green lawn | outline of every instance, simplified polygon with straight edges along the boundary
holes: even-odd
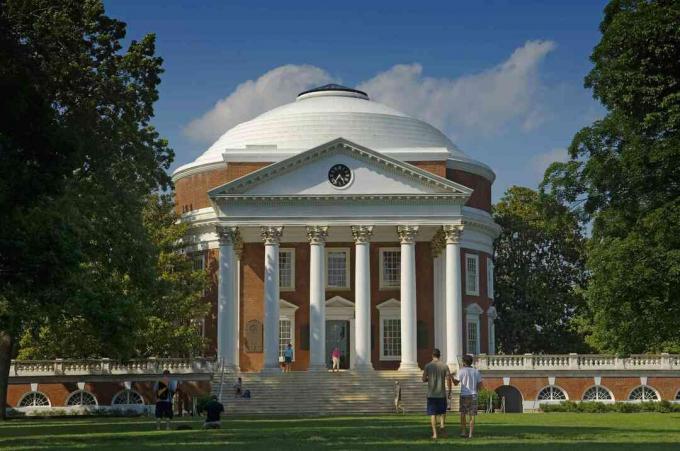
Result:
[[[200,429],[200,422],[187,419],[177,419],[172,425],[187,424],[194,429],[157,432],[151,418],[75,418],[19,419],[0,424],[0,450],[50,449],[84,449],[136,451],[142,449],[173,450],[222,449],[228,446],[234,449],[267,449],[271,451],[286,449],[332,450],[381,449],[387,450],[427,448],[439,446],[460,447],[477,450],[599,450],[680,450],[680,414],[589,414],[553,413],[548,414],[487,414],[479,417],[478,436],[472,440],[457,438],[457,429],[451,424],[449,428],[450,437],[433,444],[429,437],[428,420],[425,416],[407,415],[399,416],[327,417],[320,418],[226,419],[221,430],[204,431]]]

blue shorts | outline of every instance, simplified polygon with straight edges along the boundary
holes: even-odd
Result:
[[[431,398],[427,397],[427,414],[431,416],[434,415],[444,415],[447,411],[447,398]]]

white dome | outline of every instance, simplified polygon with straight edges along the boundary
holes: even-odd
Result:
[[[273,109],[251,120],[240,124],[227,131],[204,153],[193,162],[176,169],[175,174],[190,168],[223,161],[223,155],[232,152],[242,155],[246,152],[256,154],[263,152],[272,153],[280,152],[287,155],[305,151],[337,138],[344,138],[355,143],[380,152],[399,151],[414,153],[447,149],[451,158],[458,160],[473,161],[461,151],[439,130],[427,123],[416,119],[382,104],[370,100],[366,94],[360,91],[336,85],[328,85],[301,93],[296,101]]]

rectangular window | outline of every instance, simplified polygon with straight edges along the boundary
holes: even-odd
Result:
[[[400,319],[383,319],[382,325],[383,325],[382,349],[383,351],[382,356],[388,359],[398,359],[401,355],[401,336]]]
[[[295,288],[295,253],[294,249],[279,249],[279,286],[282,291],[293,291]]]
[[[478,265],[479,260],[478,255],[472,254],[466,254],[466,294],[468,295],[479,296],[479,263]]]
[[[284,356],[284,352],[287,347],[288,343],[293,344],[293,336],[292,323],[290,319],[286,318],[281,318],[279,321],[279,356],[282,360]]]
[[[194,271],[200,271],[204,270],[205,265],[204,262],[204,258],[203,254],[196,254],[192,259],[192,266]]]
[[[380,251],[380,288],[396,288],[400,287],[401,255],[399,248],[382,248]]]
[[[467,352],[470,354],[479,354],[479,328],[478,321],[467,321]]]
[[[493,261],[489,258],[487,258],[487,293],[489,298],[492,299],[494,298],[494,266]]]
[[[349,249],[327,248],[326,251],[326,287],[329,289],[345,289],[350,288],[349,278],[350,280],[350,253]]]

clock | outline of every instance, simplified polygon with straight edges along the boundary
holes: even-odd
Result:
[[[328,176],[329,182],[334,186],[338,188],[342,188],[347,186],[351,182],[352,178],[352,172],[346,165],[342,164],[335,164],[329,169]]]

